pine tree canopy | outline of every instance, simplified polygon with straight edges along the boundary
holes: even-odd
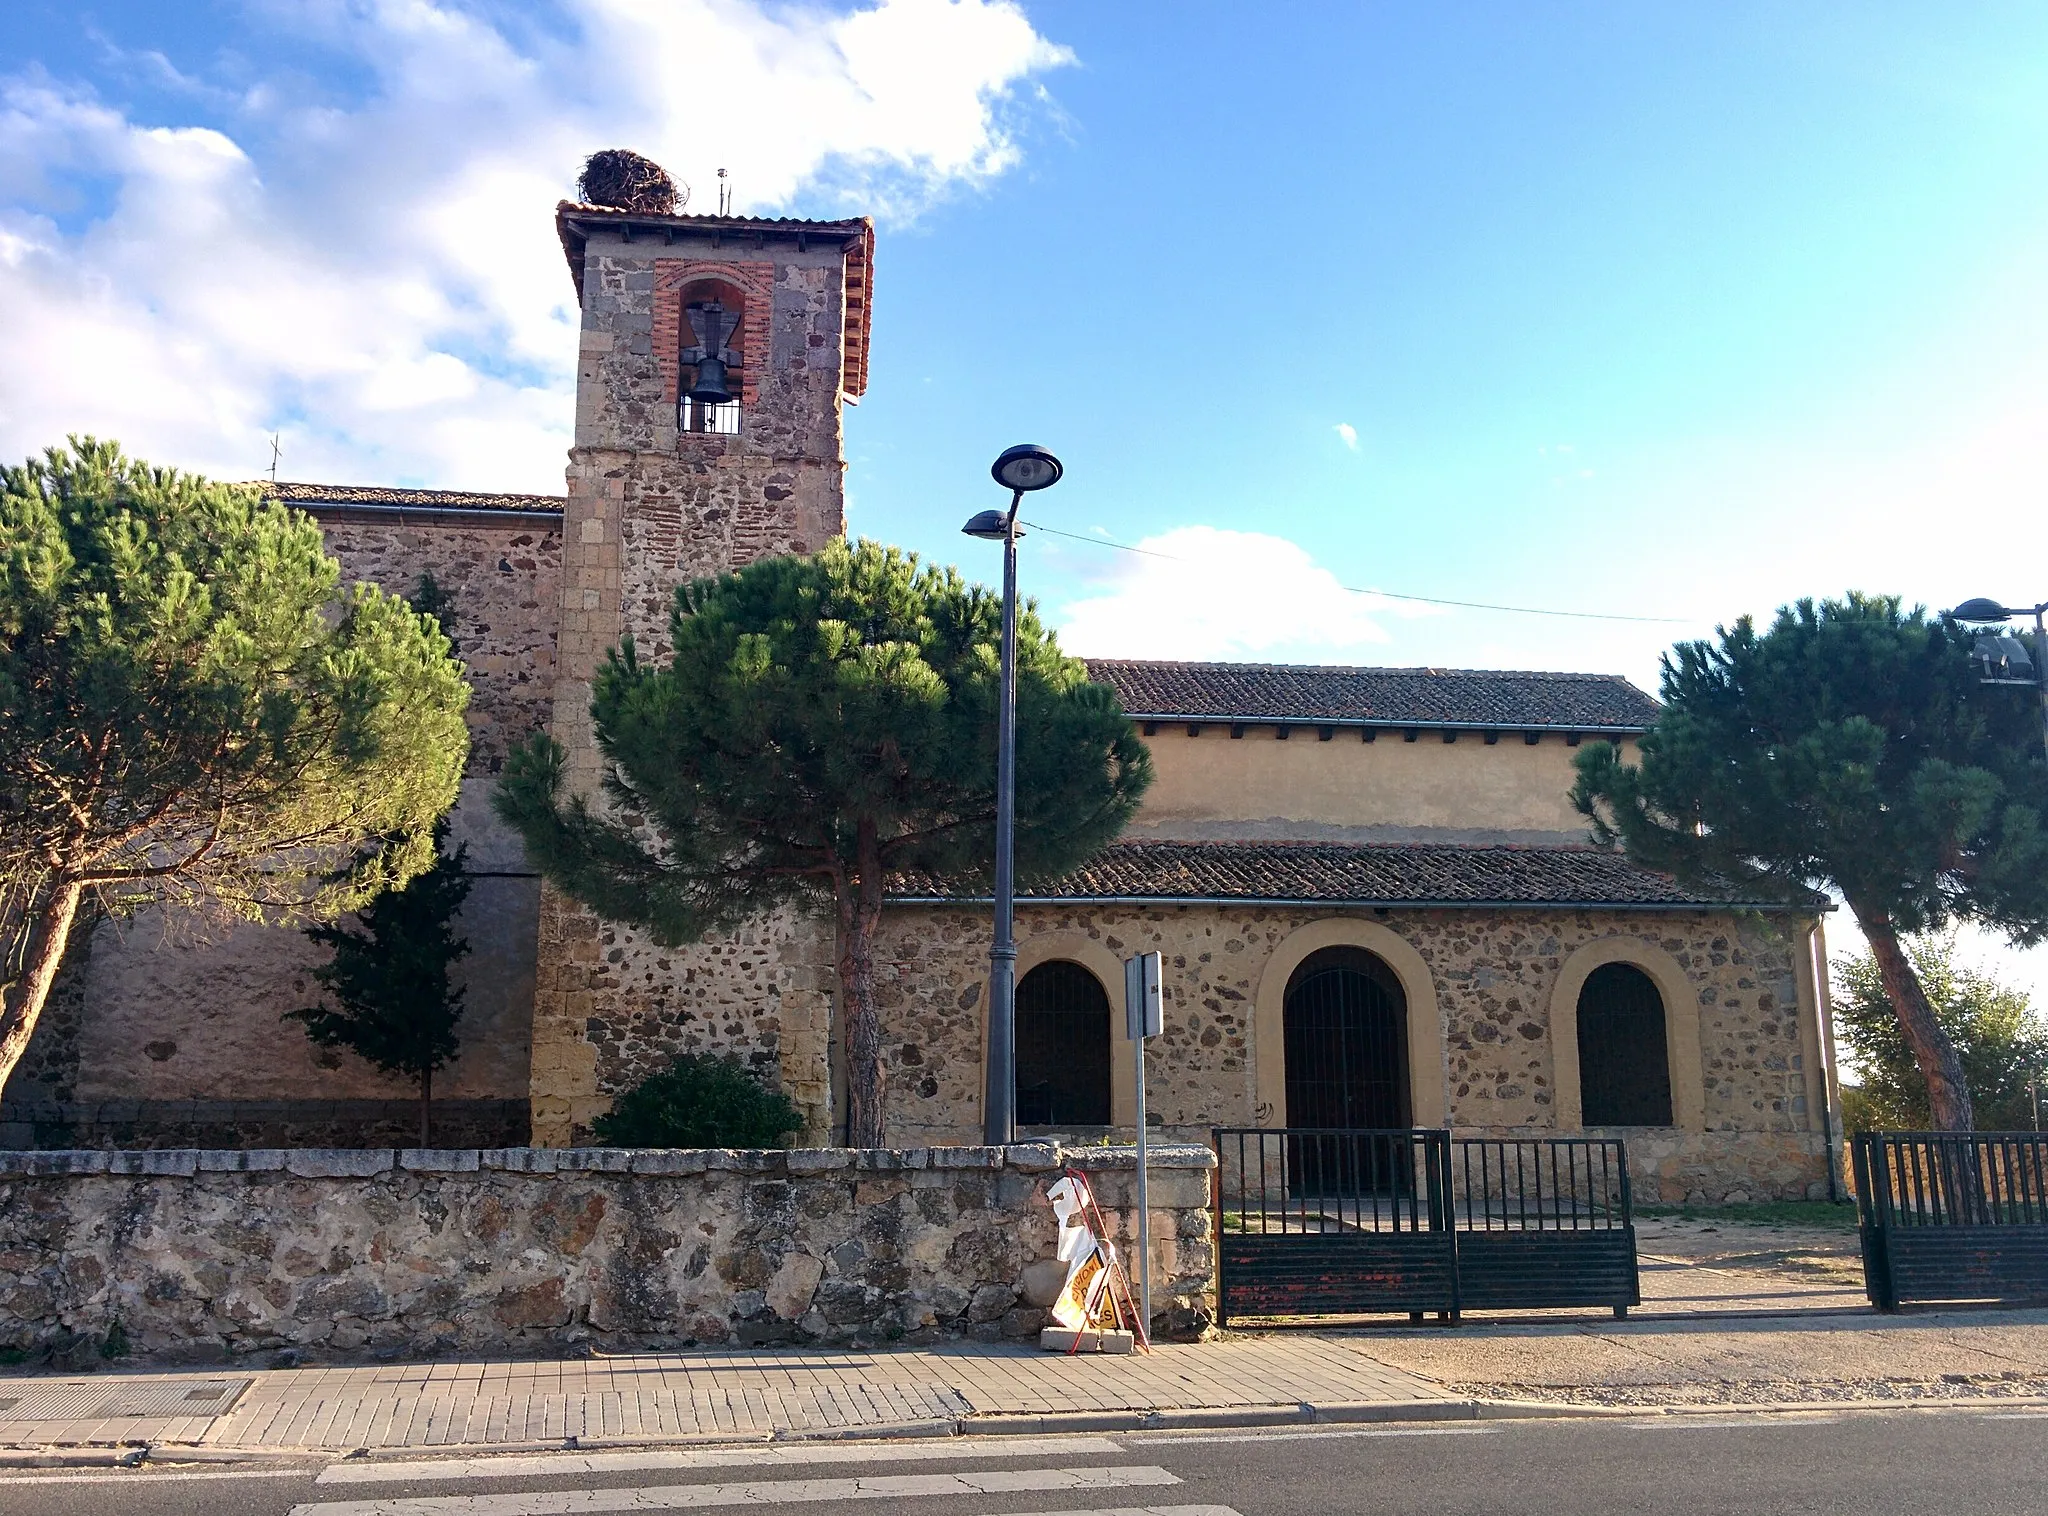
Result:
[[[830,906],[836,917],[840,1015],[848,1052],[848,1134],[856,1146],[882,1145],[884,1084],[871,948],[890,877],[951,891],[983,882],[993,869],[1001,599],[892,548],[834,541],[813,558],[773,558],[679,589],[669,629],[674,654],[660,667],[642,661],[628,640],[594,680],[592,711],[608,810],[579,793],[564,798],[565,753],[545,737],[514,753],[495,803],[523,836],[529,857],[562,890],[606,917],[644,927],[658,941],[675,945],[789,902]],[[1093,684],[1028,611],[1018,626],[1016,845],[1020,878],[1051,878],[1074,868],[1122,830],[1150,779],[1149,756],[1110,690]]]
[[[256,486],[219,484],[127,459],[113,444],[86,438],[0,473],[0,949],[0,1084],[24,1050],[84,894],[117,911],[155,903],[203,904],[257,920],[323,919],[356,907],[432,866],[434,822],[452,805],[467,752],[466,684],[440,633],[399,599],[366,584],[344,589],[314,521],[263,499]]]
[[[563,753],[545,737],[514,753],[496,801],[540,868],[569,893],[608,918],[644,925],[659,942],[679,943],[792,900],[831,901],[836,882],[858,873],[864,836],[884,871],[956,888],[980,883],[992,870],[1000,599],[952,571],[867,541],[831,544],[813,558],[775,558],[679,589],[671,622],[672,658],[658,669],[641,660],[629,639],[595,680],[592,708],[611,815],[574,796],[562,805]],[[1076,866],[1121,832],[1150,778],[1150,759],[1115,698],[1025,610],[1018,629],[1017,848],[1019,878],[1051,878]]]
[[[1608,743],[1581,749],[1574,799],[1602,842],[1620,842],[1632,856],[1685,877],[1739,879],[1791,900],[1803,888],[1835,887],[1858,913],[1880,913],[1902,932],[1922,932],[1960,916],[1992,923],[2032,942],[2048,930],[2048,783],[2037,703],[2027,691],[1980,684],[1968,633],[1889,597],[1853,595],[1842,601],[1804,601],[1781,610],[1764,634],[1745,617],[1714,640],[1681,644],[1663,659],[1660,717],[1642,741],[1640,765],[1626,765]]]
[[[1605,742],[1581,749],[1573,798],[1602,843],[1618,843],[1635,859],[1687,879],[1738,879],[1768,898],[1797,899],[1802,890],[1831,887],[1840,893],[1869,939],[1930,1090],[1938,1125],[1958,1129],[1970,1126],[1969,1098],[1959,1062],[1917,984],[1897,937],[1965,918],[1997,926],[2021,943],[2039,940],[2048,930],[2048,767],[2044,762],[2039,707],[2027,691],[1980,684],[1969,632],[1890,597],[1853,594],[1840,601],[1804,601],[1780,610],[1766,632],[1744,617],[1713,640],[1681,644],[1663,659],[1660,714],[1631,765]]]

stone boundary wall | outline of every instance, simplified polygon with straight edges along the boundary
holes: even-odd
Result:
[[[0,1149],[163,1148],[398,1148],[418,1137],[418,1104],[407,1099],[111,1100],[0,1102]],[[468,1099],[456,1097],[433,1102],[432,1139],[452,1147],[505,1147],[527,1141],[530,1104],[524,1099]]]
[[[909,1150],[802,1149],[785,1151],[575,1149],[157,1150],[0,1153],[0,1345],[11,1357],[88,1366],[105,1350],[166,1362],[284,1365],[312,1360],[651,1349],[704,1345],[920,1342],[962,1335],[989,1339],[1035,1335],[1063,1272],[1052,1260],[1056,1226],[1042,1191],[1064,1165],[1087,1172],[1125,1257],[1133,1251],[1134,1150],[1026,1145]],[[1211,1320],[1215,1290],[1208,1148],[1155,1147],[1150,1159],[1155,1327],[1164,1335],[1195,1335]]]

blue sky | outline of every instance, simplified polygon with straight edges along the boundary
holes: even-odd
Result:
[[[17,456],[74,428],[115,434],[156,460],[251,476],[281,429],[290,477],[559,490],[574,328],[548,214],[585,150],[628,144],[660,158],[711,200],[714,169],[731,167],[746,211],[832,215],[871,208],[880,220],[873,385],[847,424],[854,529],[990,572],[957,523],[992,499],[987,460],[1020,438],[1052,445],[1070,472],[1031,512],[1052,527],[1149,547],[1152,557],[1040,534],[1027,547],[1026,582],[1083,652],[1615,670],[1652,684],[1659,650],[1735,614],[1854,586],[1945,606],[1971,594],[2048,599],[2048,12],[2041,5],[1001,4],[917,0],[828,8],[653,0],[268,0],[176,6],[8,0],[0,67],[0,454]],[[1376,600],[1341,587],[1674,619],[1671,623],[1522,616]]]

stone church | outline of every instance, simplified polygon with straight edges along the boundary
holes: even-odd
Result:
[[[1617,676],[1110,660],[1090,664],[1143,729],[1158,779],[1124,841],[1019,910],[1019,1114],[1032,1131],[1127,1133],[1135,1101],[1118,999],[1122,957],[1156,948],[1166,960],[1166,1030],[1148,1057],[1147,1111],[1170,1134],[1206,1140],[1210,1126],[1440,1126],[1478,1134],[1625,1133],[1641,1198],[1802,1196],[1824,1190],[1832,1143],[1824,949],[1815,916],[1693,891],[1592,846],[1566,798],[1574,748],[1589,738],[1630,744],[1655,716],[1652,700]],[[874,243],[870,222],[655,215],[564,202],[555,221],[582,313],[575,427],[564,497],[278,483],[276,496],[317,518],[347,574],[405,593],[428,570],[453,595],[456,635],[473,683],[471,767],[454,820],[476,881],[465,912],[467,1009],[459,1061],[437,1079],[439,1141],[448,1146],[580,1143],[616,1094],[679,1051],[735,1051],[807,1113],[806,1143],[832,1143],[841,1131],[829,922],[786,913],[719,940],[668,950],[546,889],[488,807],[508,747],[544,727],[565,744],[579,784],[597,776],[587,704],[592,670],[625,631],[660,656],[674,584],[767,554],[811,551],[843,529],[842,406],[866,387]],[[298,933],[253,927],[210,933],[155,917],[102,924],[80,941],[0,1114],[0,1142],[18,1146],[406,1145],[415,1118],[407,1089],[344,1054],[317,1048],[282,1014],[312,1001],[314,949]],[[880,955],[891,1140],[907,1146],[979,1140],[988,903],[904,895],[889,906]],[[723,354],[731,401],[689,399],[700,361]]]

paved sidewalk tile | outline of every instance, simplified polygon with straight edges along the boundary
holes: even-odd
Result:
[[[829,1432],[959,1420],[980,1415],[1040,1415],[1371,1401],[1411,1404],[1451,1398],[1423,1378],[1371,1359],[1343,1340],[1292,1334],[1262,1339],[1161,1347],[1147,1356],[1058,1355],[1014,1345],[966,1345],[886,1352],[714,1351],[541,1362],[496,1361],[274,1370],[231,1377],[247,1386],[222,1414],[208,1417],[0,1421],[0,1444],[192,1443],[224,1448],[355,1450],[634,1440]],[[137,1374],[76,1381],[20,1379],[8,1384],[81,1388],[97,1408],[116,1409],[121,1392],[190,1376]]]

